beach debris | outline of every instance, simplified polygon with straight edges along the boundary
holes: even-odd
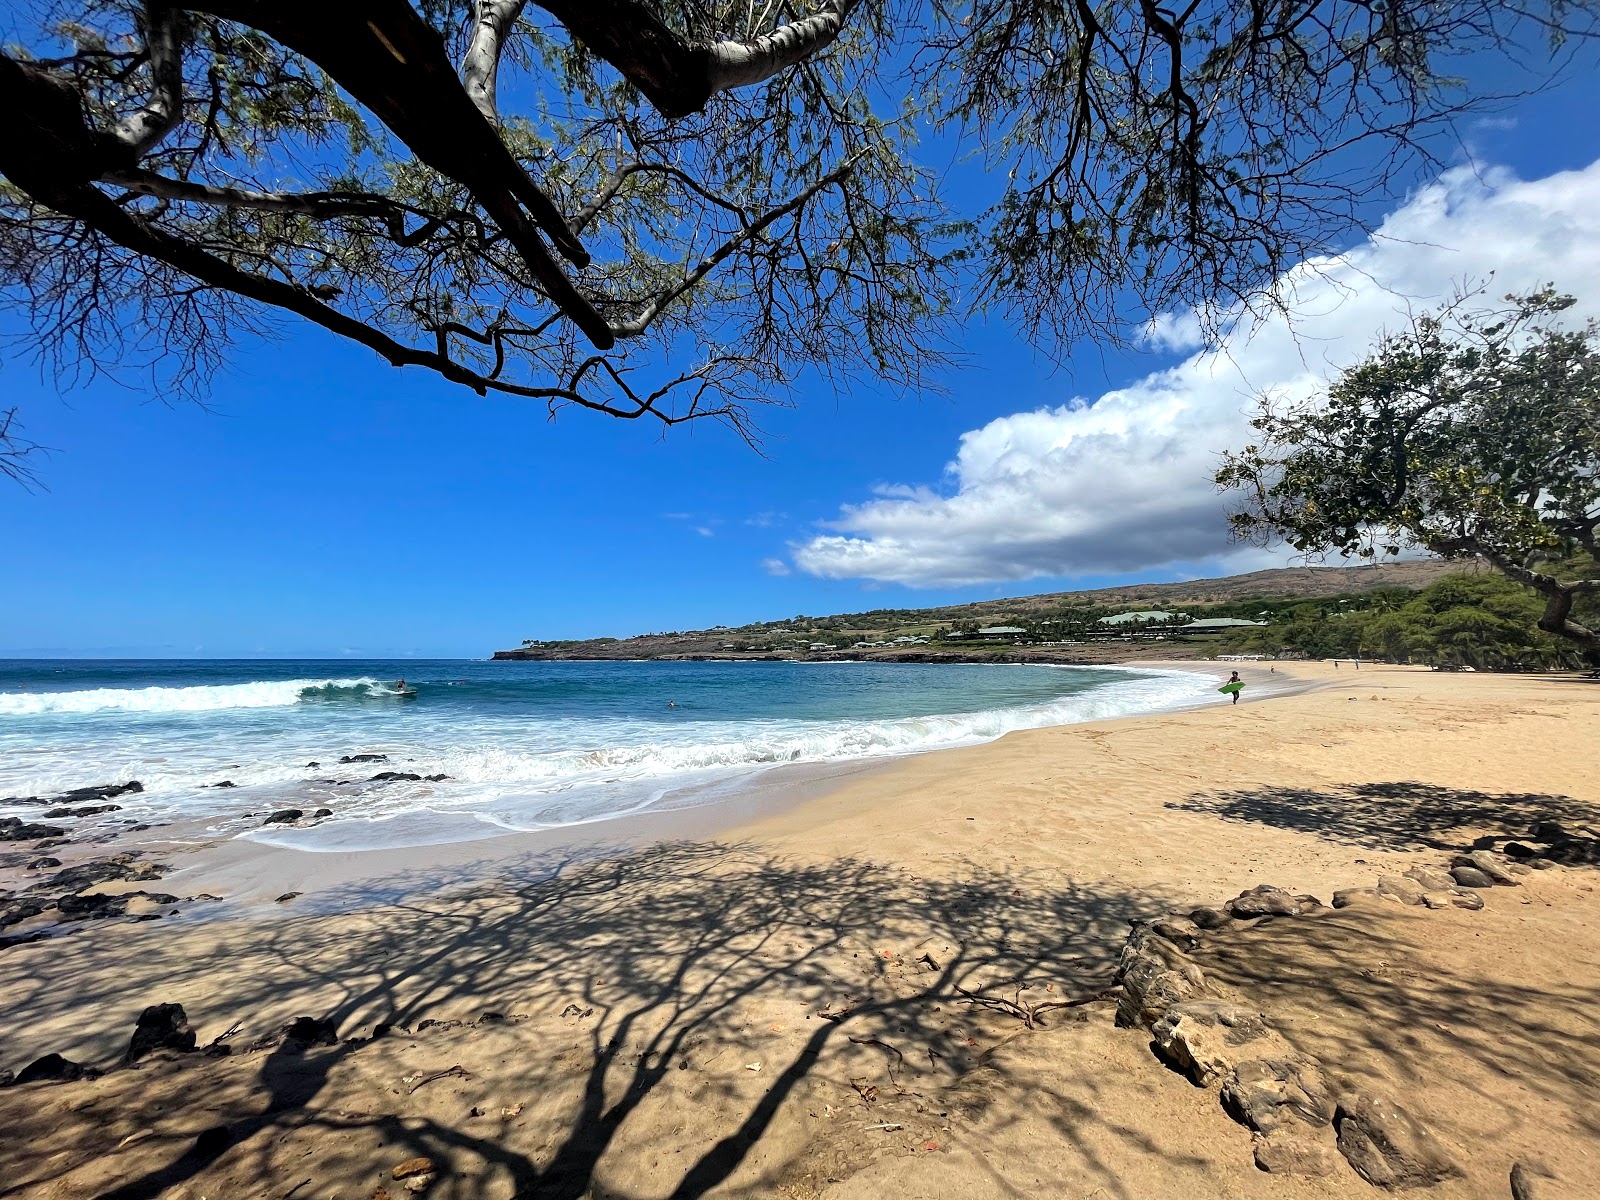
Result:
[[[453,1077],[467,1079],[471,1079],[471,1074],[458,1064],[443,1070],[424,1075],[414,1075],[403,1077],[402,1082],[409,1085],[408,1094],[413,1094],[422,1087],[429,1083],[445,1078]]]
[[[593,1009],[582,1007],[576,1004],[568,1004],[562,1011],[560,1015],[564,1018],[572,1016],[582,1019],[592,1015]]]
[[[1390,1097],[1358,1092],[1339,1101],[1334,1118],[1338,1149],[1357,1172],[1372,1185],[1393,1189],[1429,1186],[1461,1173],[1431,1132]]]
[[[426,1173],[411,1177],[404,1182],[405,1191],[415,1194],[425,1191],[435,1180],[436,1176],[430,1173]]]
[[[851,1087],[860,1095],[864,1103],[870,1105],[877,1102],[878,1097],[878,1089],[876,1085],[870,1084],[860,1079],[850,1079]]]
[[[904,1128],[903,1124],[890,1122],[881,1122],[883,1123],[869,1124],[865,1128],[886,1131],[896,1131]]]
[[[1044,1027],[1043,1014],[1052,1010],[1077,1007],[1095,1000],[1106,998],[1112,993],[1102,992],[1076,1000],[1054,1000],[1035,1003],[1024,999],[1023,992],[1029,989],[1026,985],[1018,988],[1011,998],[984,995],[980,992],[970,992],[956,985],[955,990],[968,1002],[1019,1018],[1029,1030]],[[1053,986],[1047,985],[1048,990],[1053,990]]]
[[[290,891],[282,894],[276,897],[274,902],[280,904],[289,902],[304,894],[298,891]]]
[[[745,1065],[744,1069],[758,1074],[762,1069],[762,1062],[753,1062]]]
[[[923,1150],[928,1151],[935,1151],[939,1149],[939,1143],[935,1140],[930,1139],[923,1144]]]
[[[196,1034],[188,1024],[183,1006],[177,1003],[164,1003],[146,1007],[140,1016],[123,1059],[124,1063],[133,1063],[155,1050],[168,1049],[184,1052],[193,1052],[196,1044]]]
[[[380,762],[388,762],[387,754],[377,753],[362,753],[360,754],[343,756],[338,760],[340,764]]]
[[[1197,1085],[1208,1086],[1224,1078],[1243,1057],[1239,1047],[1269,1039],[1270,1033],[1264,1014],[1237,1004],[1210,999],[1173,1004],[1152,1027],[1153,1046],[1158,1056],[1184,1073]],[[1252,1046],[1252,1055],[1259,1054],[1270,1046]]]
[[[392,1180],[402,1180],[416,1176],[434,1173],[435,1167],[431,1159],[424,1156],[418,1156],[404,1161],[394,1167],[391,1172]]]
[[[513,1105],[500,1108],[500,1116],[507,1119],[516,1117],[523,1111],[524,1105],[520,1102]]]
[[[59,837],[66,833],[65,828],[30,822],[24,822],[18,817],[0,817],[0,841],[23,841]]]
[[[274,811],[264,820],[263,825],[282,824],[292,823],[304,816],[304,811],[296,808]]]
[[[940,970],[940,964],[933,958],[931,954],[924,952],[917,960],[918,963],[927,965],[929,969],[936,972]]]
[[[66,1082],[97,1077],[101,1072],[68,1059],[57,1053],[49,1053],[31,1062],[16,1075],[9,1086],[19,1086],[36,1082]]]

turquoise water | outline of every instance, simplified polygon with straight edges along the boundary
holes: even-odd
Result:
[[[0,797],[42,795],[88,785],[139,779],[145,792],[120,798],[119,821],[201,817],[216,828],[319,850],[424,843],[622,819],[630,814],[718,802],[760,773],[782,765],[833,763],[977,743],[1009,731],[1181,706],[1213,694],[1215,681],[1185,672],[999,665],[605,662],[59,661],[0,661]],[[334,815],[309,829],[262,831],[242,814],[289,806],[334,809]],[[441,781],[369,782],[383,770],[450,777]],[[341,755],[385,754],[383,763],[339,765]],[[402,675],[416,698],[391,694]]]

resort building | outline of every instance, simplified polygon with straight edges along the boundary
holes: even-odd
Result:
[[[1099,619],[1099,624],[1112,626],[1136,624],[1147,624],[1159,622],[1182,621],[1187,619],[1187,614],[1170,612],[1159,610],[1143,610],[1112,615]]]

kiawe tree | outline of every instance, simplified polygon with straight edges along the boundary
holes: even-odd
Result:
[[[1306,554],[1336,553],[1371,559],[1417,547],[1450,559],[1480,558],[1539,593],[1546,603],[1537,625],[1600,658],[1600,626],[1577,618],[1586,599],[1600,594],[1600,324],[1566,319],[1574,301],[1551,287],[1485,306],[1477,293],[1414,319],[1406,329],[1381,338],[1372,355],[1340,373],[1323,394],[1292,404],[1267,395],[1252,423],[1262,441],[1227,455],[1216,479],[1223,488],[1239,489],[1243,504],[1230,518],[1239,538],[1265,544],[1282,539]]]
[[[1456,57],[1523,52],[1540,80],[1596,28],[1592,1],[1196,0],[1186,5],[1020,0],[544,0],[40,0],[45,16],[0,58],[0,296],[20,312],[46,365],[66,373],[149,365],[163,389],[197,391],[236,341],[290,316],[478,394],[499,393],[671,424],[710,416],[749,434],[752,406],[780,399],[801,372],[870,376],[913,388],[946,351],[950,316],[993,305],[1052,349],[1088,332],[1113,336],[1177,305],[1208,313],[1257,295],[1285,268],[1336,243],[1462,112],[1497,99],[1457,87],[1448,68]],[[972,204],[949,206],[934,162],[977,156],[956,171]],[[920,160],[916,138],[932,133],[941,150]]]

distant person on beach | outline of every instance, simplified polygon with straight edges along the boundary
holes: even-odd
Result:
[[[1241,686],[1232,692],[1232,703],[1237,705],[1241,689],[1244,684],[1236,670],[1231,673],[1228,684],[1232,685],[1236,684]]]

